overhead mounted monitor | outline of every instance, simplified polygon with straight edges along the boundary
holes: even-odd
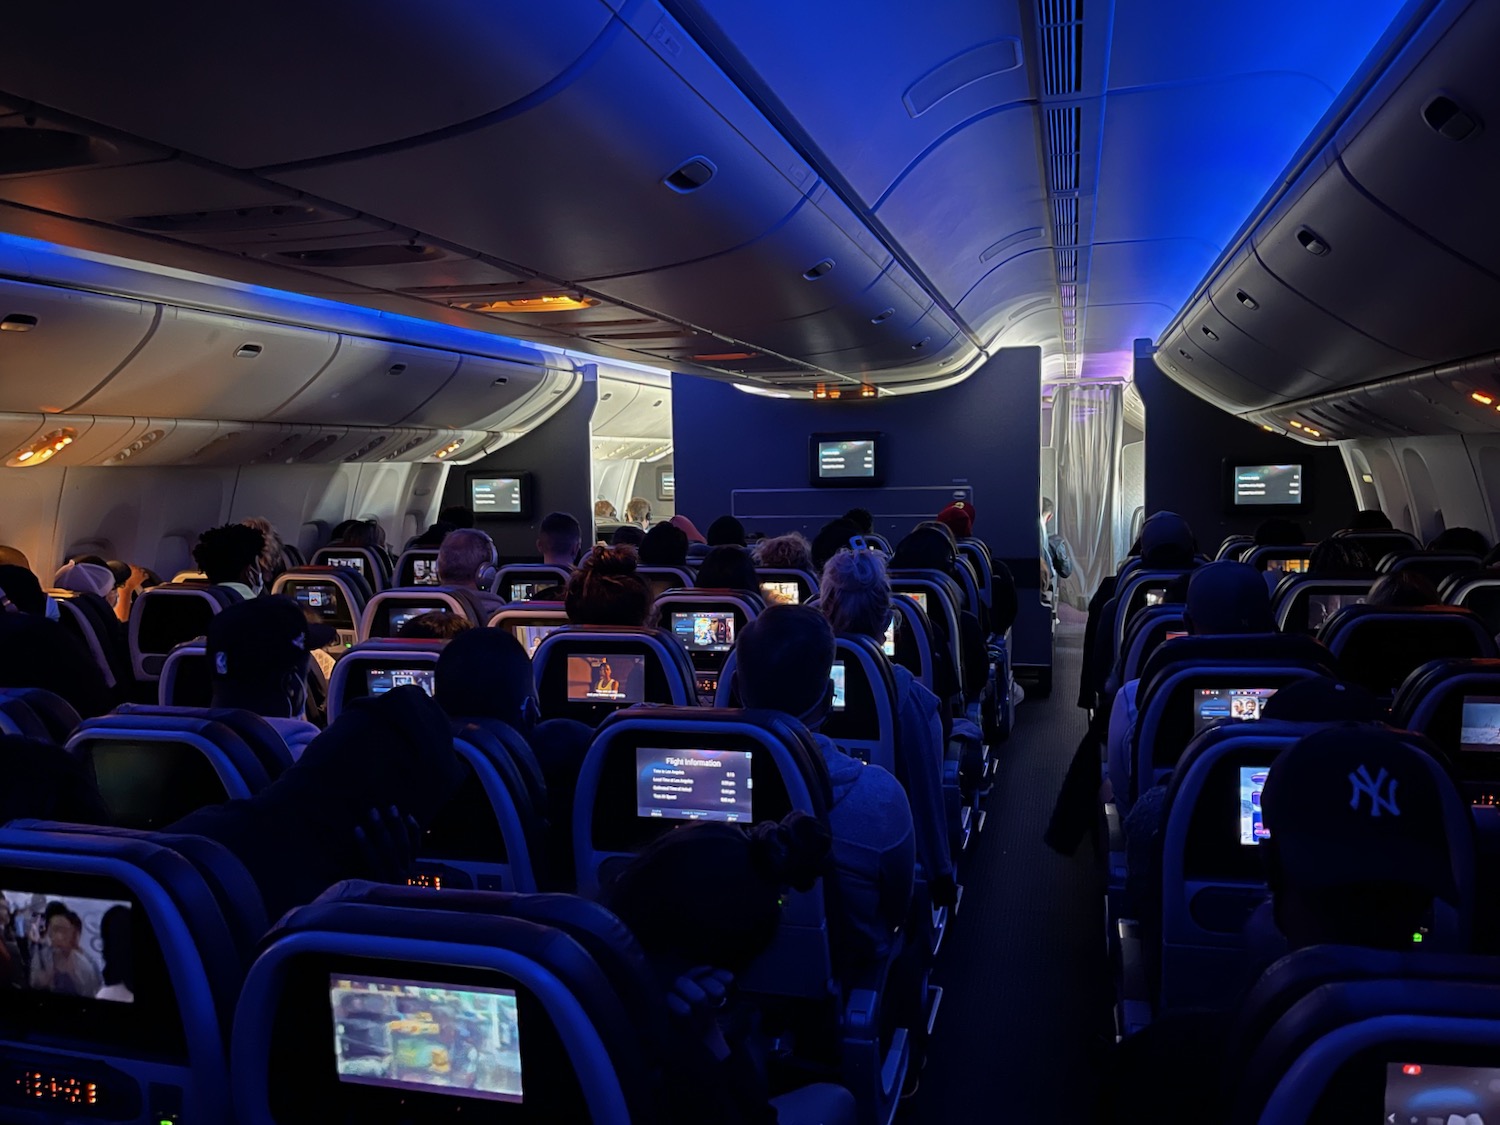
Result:
[[[469,501],[476,518],[491,519],[529,519],[532,515],[530,474],[522,472],[502,474],[476,474],[468,477]]]
[[[675,477],[674,470],[670,468],[659,469],[657,480],[657,500],[665,502],[675,500]]]
[[[880,487],[884,484],[887,439],[884,434],[872,431],[838,433],[813,433],[809,441],[809,476],[812,487]]]
[[[1233,508],[1268,508],[1299,509],[1304,503],[1306,494],[1303,464],[1246,464],[1230,463],[1230,501]]]

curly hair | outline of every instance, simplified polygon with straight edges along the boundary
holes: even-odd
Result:
[[[575,624],[608,625],[639,627],[648,624],[654,614],[654,599],[651,585],[637,572],[638,561],[636,551],[630,547],[597,545],[579,564],[569,579],[565,595],[565,606],[569,621]]]

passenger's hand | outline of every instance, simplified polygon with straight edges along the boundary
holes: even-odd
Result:
[[[717,1014],[725,1005],[730,987],[734,980],[733,974],[707,965],[688,970],[675,980],[666,998],[669,1011],[689,1029],[692,1035],[702,1040],[716,1058],[721,1060],[729,1054],[729,1049],[717,1022]]]
[[[366,824],[356,827],[354,834],[366,867],[366,877],[379,882],[405,884],[413,872],[421,837],[421,828],[413,817],[402,815],[395,805],[384,811],[371,808]]]

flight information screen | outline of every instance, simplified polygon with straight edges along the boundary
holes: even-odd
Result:
[[[735,823],[752,823],[752,798],[751,751],[637,748],[637,809],[639,817],[650,818],[714,820]]]
[[[822,479],[873,478],[875,474],[875,440],[857,440],[853,441],[819,441],[818,446],[818,475]]]
[[[1234,472],[1234,504],[1244,506],[1273,506],[1298,505],[1302,503],[1302,466],[1298,464],[1274,465],[1236,466]]]
[[[470,480],[471,506],[476,514],[520,514],[522,509],[521,482],[519,478],[495,477],[491,478],[474,478]]]

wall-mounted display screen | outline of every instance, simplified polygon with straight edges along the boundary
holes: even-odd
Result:
[[[657,500],[662,501],[671,501],[675,499],[675,473],[669,469],[659,471],[658,479]]]
[[[1255,846],[1270,836],[1263,822],[1261,798],[1268,772],[1267,767],[1241,766],[1240,771],[1240,824],[1239,835],[1241,845]]]
[[[809,447],[809,482],[815,487],[879,487],[884,484],[885,435],[874,432],[824,433],[811,435]]]
[[[430,666],[416,668],[370,668],[366,670],[366,682],[367,694],[372,696],[381,695],[397,687],[412,685],[420,687],[431,697],[434,693],[435,668]]]
[[[335,976],[330,977],[329,992],[333,1015],[335,1068],[340,1082],[387,1087],[405,1091],[518,1103],[524,1102],[517,997],[514,990],[470,987],[458,988],[431,983],[373,977]]]
[[[751,759],[754,752],[698,749],[654,749],[636,748],[638,815],[643,818],[698,819],[749,824],[753,819]]]
[[[476,514],[519,514],[522,510],[522,492],[520,479],[509,477],[477,477],[470,480],[471,506]]]
[[[567,655],[567,698],[571,702],[636,704],[644,701],[645,683],[645,657],[641,655],[614,654],[610,655],[571,655]]]
[[[1276,465],[1235,465],[1233,472],[1233,501],[1236,506],[1295,506],[1303,503],[1303,467],[1299,464]]]
[[[1266,703],[1276,692],[1276,688],[1250,687],[1194,689],[1194,734],[1200,733],[1214,723],[1222,720],[1251,721],[1259,719]]]

